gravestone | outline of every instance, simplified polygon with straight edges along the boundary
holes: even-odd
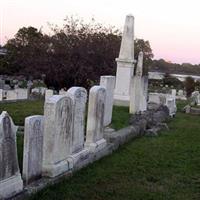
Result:
[[[158,93],[149,93],[149,102],[154,103],[160,104],[160,94]]]
[[[74,153],[78,152],[82,150],[84,146],[84,138],[85,120],[86,103],[87,99],[87,90],[81,87],[71,87],[67,92],[71,97],[73,101],[73,119],[74,117],[73,124],[74,122],[73,128],[72,147],[72,153]]]
[[[130,89],[131,87],[130,94],[130,102],[129,113],[133,114],[145,111],[147,108],[147,101],[145,92],[144,77],[142,76],[143,72],[143,54],[144,53],[140,52],[138,57],[138,61],[135,74],[132,78],[132,83]]]
[[[26,89],[19,88],[15,89],[15,90],[17,94],[17,99],[19,100],[28,99],[28,90]]]
[[[176,89],[172,89],[171,92],[172,96],[175,96],[176,98]]]
[[[115,76],[101,76],[100,82],[100,86],[104,87],[106,90],[106,97],[105,104],[104,121],[104,126],[108,126],[111,123],[112,119],[113,102],[114,93],[115,83]]]
[[[54,95],[46,100],[44,108],[44,127],[43,150],[43,163],[42,170],[44,176],[54,177],[59,175],[67,171],[71,168],[71,164],[68,159],[68,157],[72,152],[72,141],[73,119],[73,103],[72,98],[68,96]]]
[[[89,148],[91,152],[96,152],[102,149],[106,146],[106,141],[103,137],[104,129],[104,119],[105,105],[106,91],[104,87],[98,86],[93,86],[90,90],[89,97],[88,112],[87,125],[86,138],[86,142],[85,146]]]
[[[23,190],[23,183],[19,169],[18,162],[17,154],[16,139],[16,133],[17,129],[8,113],[4,111],[3,111],[1,115],[0,116],[0,199],[3,199],[11,197],[20,192]]]
[[[17,92],[14,90],[7,90],[6,100],[17,100]]]
[[[49,89],[48,88],[45,92],[45,101],[49,99],[49,98],[53,96],[53,90]]]
[[[35,115],[37,116],[31,116],[26,118],[25,121],[24,143],[23,164],[23,178],[26,184],[27,184],[41,177],[42,173],[42,161],[43,141],[44,121],[44,117],[39,115]]]
[[[114,104],[116,105],[125,106],[129,106],[130,96],[130,91],[131,77],[133,76],[134,70],[134,65],[136,62],[134,59],[134,17],[131,15],[127,15],[126,18],[123,32],[120,50],[119,56],[116,60],[117,64],[116,81],[116,83],[114,95]]]
[[[164,104],[168,107],[169,111],[169,115],[172,117],[175,116],[177,109],[176,104],[176,100],[174,96],[167,96],[166,99],[166,103]]]

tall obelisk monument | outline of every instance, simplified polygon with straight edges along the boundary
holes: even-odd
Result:
[[[130,91],[131,77],[133,76],[134,70],[134,65],[136,62],[134,59],[134,17],[131,15],[127,15],[126,18],[123,32],[120,50],[119,56],[120,57],[116,58],[117,66],[116,81],[114,97],[114,104],[116,105],[127,106],[129,105],[130,97]]]

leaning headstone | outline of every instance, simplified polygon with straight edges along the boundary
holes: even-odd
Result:
[[[104,119],[105,105],[106,91],[104,87],[98,86],[93,86],[90,90],[89,97],[87,125],[86,142],[85,146],[89,148],[91,152],[96,152],[102,149],[107,145],[106,141],[103,137],[104,129]]]
[[[73,129],[73,135],[72,140],[73,138],[72,145],[72,153],[74,153],[78,152],[82,150],[84,146],[84,139],[85,121],[86,102],[87,100],[87,90],[81,87],[71,87],[67,92],[71,97],[73,101],[73,119],[74,117],[73,124],[74,122]]]
[[[39,115],[35,115],[37,116],[31,116],[26,118],[25,121],[24,143],[23,166],[23,178],[26,184],[27,184],[41,177],[42,173],[42,161],[43,141],[44,117]]]
[[[49,89],[48,88],[45,92],[45,101],[49,99],[49,98],[53,96],[53,90]]]
[[[46,100],[44,108],[44,119],[45,117],[44,126],[43,151],[43,159],[42,170],[44,176],[54,177],[59,175],[71,169],[71,164],[68,159],[68,157],[72,152],[72,145],[73,115],[73,103],[72,98],[68,96],[54,95]]]
[[[15,195],[23,190],[23,183],[19,169],[17,154],[16,139],[16,133],[17,129],[8,113],[4,111],[3,111],[1,115],[0,116],[0,199],[5,199],[11,197]]]
[[[129,106],[130,96],[131,77],[132,77],[134,70],[134,65],[136,62],[134,58],[134,17],[131,15],[127,15],[126,18],[123,32],[120,50],[119,56],[116,60],[117,64],[116,81],[115,91],[114,96],[114,104],[117,105],[125,106]]]
[[[104,126],[108,126],[111,123],[112,119],[113,102],[114,91],[115,85],[115,76],[101,76],[100,82],[100,86],[104,87],[106,90],[106,97],[105,104],[104,121]]]

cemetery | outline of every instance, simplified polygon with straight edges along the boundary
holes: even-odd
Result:
[[[164,93],[149,90],[149,79],[144,66],[144,54],[141,50],[135,58],[134,51],[134,19],[133,15],[126,15],[119,54],[116,60],[117,65],[116,76],[104,74],[99,77],[99,82],[92,85],[89,89],[81,86],[74,86],[57,91],[44,87],[33,88],[29,87],[25,89],[19,88],[12,90],[0,90],[0,100],[27,100],[14,102],[4,101],[0,106],[0,199],[140,199],[190,199],[197,198],[199,194],[199,165],[198,158],[200,154],[199,143],[200,120],[197,115],[187,115],[181,111],[183,110],[187,113],[196,113],[198,108],[191,107],[200,104],[200,95],[198,91],[192,92],[190,105],[186,105],[188,98],[184,90],[171,89]],[[39,99],[30,99],[30,88],[32,92],[40,93],[43,98]]]

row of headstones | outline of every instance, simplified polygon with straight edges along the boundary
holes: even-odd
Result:
[[[155,103],[160,105],[164,105],[168,107],[169,111],[169,115],[172,117],[175,116],[177,110],[176,101],[176,96],[175,96],[171,94],[155,93],[149,93],[148,98],[149,96],[148,101],[150,103]]]
[[[184,93],[184,90],[179,90],[177,91],[176,89],[172,89],[171,92],[172,95],[176,97],[176,99],[184,100],[188,99],[186,97],[185,91]]]
[[[65,95],[54,95],[45,101],[44,110],[44,116],[30,116],[25,119],[24,146],[23,167],[23,178],[26,184],[31,182],[42,176],[54,177],[64,173],[72,169],[81,162],[84,157],[88,157],[89,154],[95,154],[107,147],[107,143],[103,136],[104,127],[111,122],[112,114],[113,96],[115,80],[115,77],[109,76],[105,77],[101,77],[101,86],[93,86],[90,90],[89,97],[87,123],[86,138],[84,133],[87,95],[87,91],[81,87],[73,87],[69,89]],[[12,196],[23,190],[23,183],[19,169],[17,156],[16,141],[16,132],[17,130],[11,118],[6,111],[0,115],[0,198],[7,198]]]
[[[27,89],[17,88],[18,89],[10,90],[6,90],[0,89],[0,101],[5,100],[19,100],[28,99],[28,91]]]

